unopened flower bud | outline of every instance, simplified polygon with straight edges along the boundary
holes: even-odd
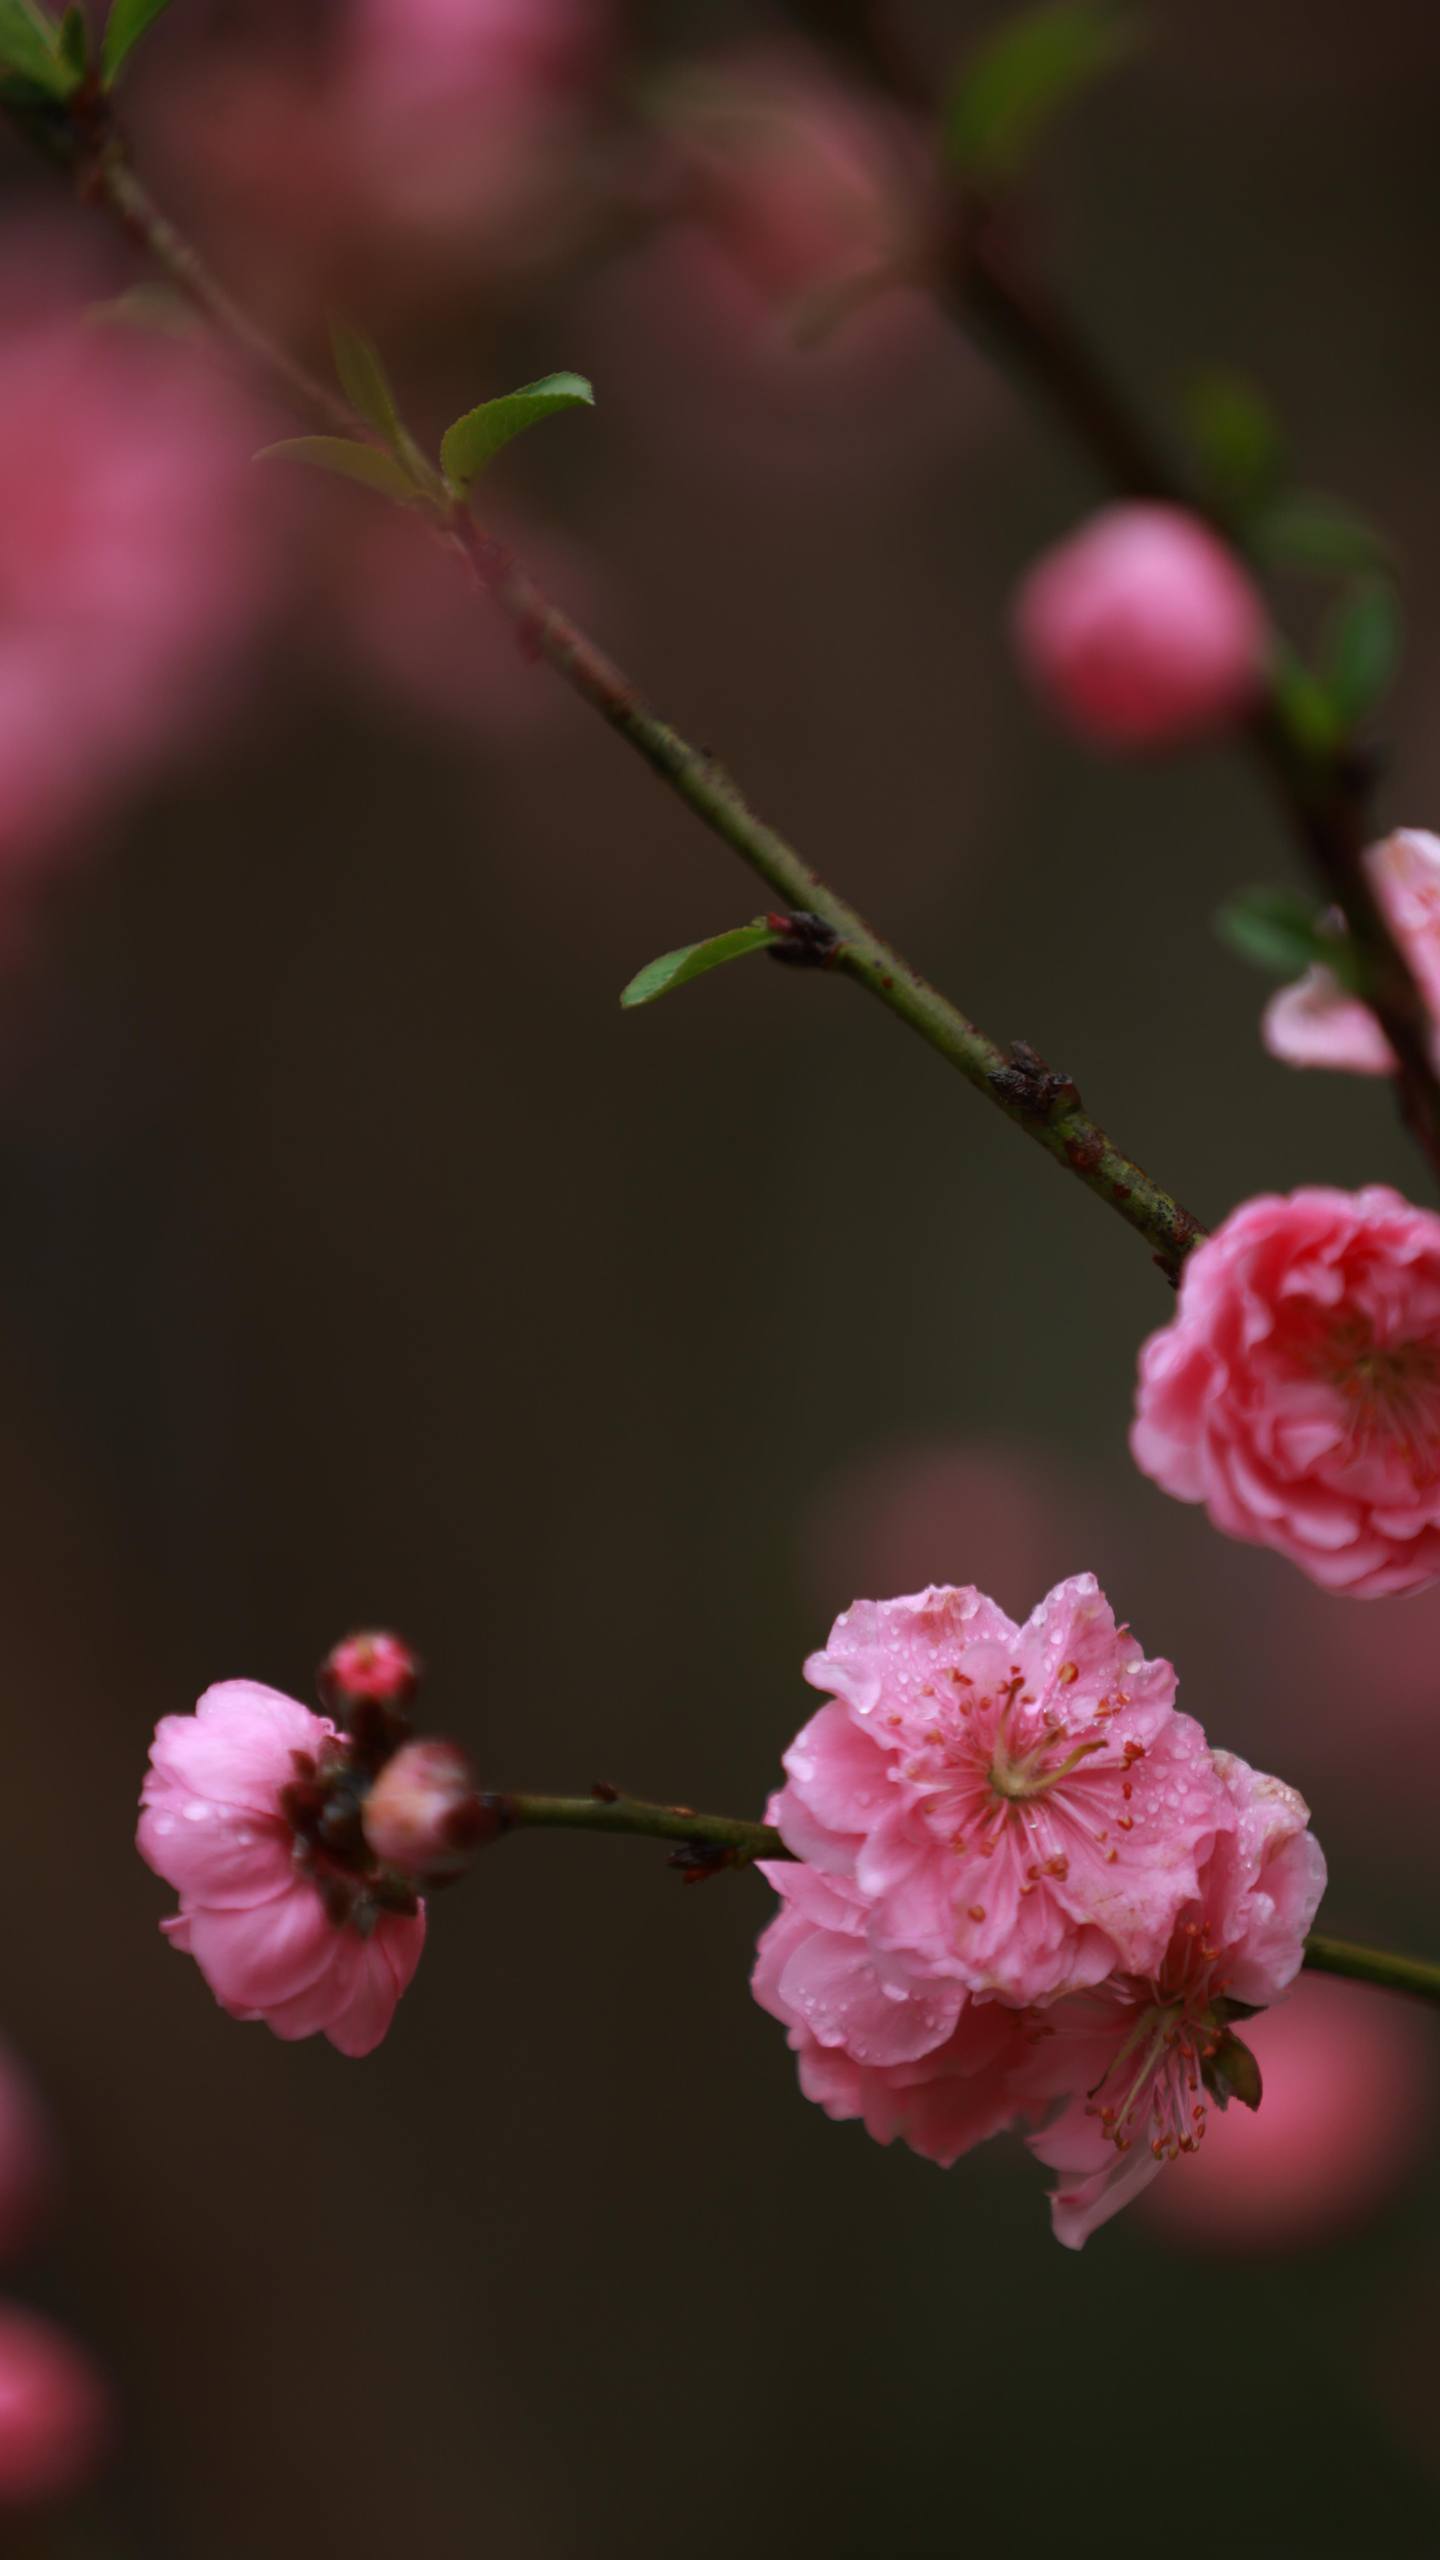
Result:
[[[480,1793],[466,1755],[457,1745],[431,1738],[406,1744],[387,1762],[366,1799],[363,1812],[364,1833],[373,1855],[385,1866],[419,1882],[436,1882],[464,1873],[480,1847],[496,1836],[501,1826],[497,1814]]]
[[[350,1635],[335,1646],[321,1665],[316,1679],[323,1701],[340,1720],[348,1722],[353,1708],[375,1707],[397,1715],[408,1706],[418,1686],[422,1666],[410,1648],[394,1632],[366,1631]]]
[[[1212,733],[1241,718],[1258,694],[1268,651],[1268,626],[1259,594],[1235,558],[1198,518],[1173,505],[1136,503],[1108,507],[1041,560],[1026,579],[1015,606],[1015,632],[1022,661],[1035,684],[1074,731],[1097,745],[1121,751],[1164,748]]]

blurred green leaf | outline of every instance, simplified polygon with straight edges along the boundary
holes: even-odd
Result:
[[[1189,440],[1203,486],[1224,515],[1242,521],[1275,490],[1285,468],[1286,446],[1280,423],[1265,396],[1245,377],[1232,371],[1208,370],[1193,378],[1184,393],[1184,411]]]
[[[1358,512],[1320,493],[1297,491],[1279,496],[1257,517],[1250,531],[1262,558],[1276,565],[1293,565],[1342,574],[1383,570],[1394,557],[1384,534]]]
[[[338,437],[319,435],[286,440],[263,449],[256,460],[293,460],[357,482],[387,497],[412,504],[422,493],[408,470],[394,457],[369,444]]]
[[[783,935],[762,917],[746,926],[661,955],[638,972],[621,993],[620,1003],[626,1009],[638,1007],[725,963],[782,941]]]
[[[102,81],[107,88],[113,84],[131,51],[153,21],[169,4],[169,0],[113,0],[102,40],[101,63]]]
[[[13,73],[52,95],[64,95],[74,84],[74,76],[59,55],[59,28],[26,0],[0,0],[0,73]]]
[[[350,404],[395,448],[399,444],[403,430],[392,391],[378,350],[368,338],[337,318],[331,322],[331,336],[337,375]]]
[[[1244,959],[1274,975],[1290,978],[1320,961],[1331,966],[1337,937],[1324,931],[1323,912],[1300,893],[1281,887],[1256,887],[1243,892],[1220,908],[1213,922],[1220,937]]]
[[[119,294],[89,305],[84,316],[90,325],[104,327],[115,326],[155,331],[176,338],[191,339],[199,333],[202,325],[197,308],[173,286],[148,282],[132,285]]]
[[[1143,19],[1125,0],[1049,0],[1010,19],[963,65],[950,92],[943,123],[945,154],[951,166],[981,185],[1012,177],[1037,145],[1048,125],[1088,87],[1128,57],[1145,38]]]
[[[1333,711],[1342,729],[1349,729],[1368,715],[1389,688],[1399,664],[1402,642],[1402,625],[1398,595],[1391,581],[1376,577],[1356,586],[1340,601],[1328,627],[1323,648],[1322,677]]]
[[[84,11],[78,4],[68,7],[60,24],[57,47],[59,58],[72,84],[78,84],[85,76],[88,66],[88,26]]]
[[[544,377],[505,396],[483,403],[455,420],[445,433],[440,450],[441,469],[452,486],[464,492],[498,451],[514,438],[551,415],[581,405],[594,405],[592,384],[573,372],[560,372]]]

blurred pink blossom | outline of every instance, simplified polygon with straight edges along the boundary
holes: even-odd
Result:
[[[975,1588],[932,1587],[910,1598],[853,1604],[804,1668],[811,1684],[832,1694],[784,1754],[787,1778],[770,1811],[794,1855],[857,1888],[866,1908],[862,1949],[955,2017],[964,1990],[1020,2004],[1049,2001],[1122,1967],[1143,1973],[1160,1958],[1181,1905],[1196,1893],[1198,1863],[1230,1815],[1198,1725],[1174,1711],[1175,1673],[1166,1661],[1147,1661],[1088,1574],[1058,1585],[1020,1627]],[[885,2037],[909,2038],[908,2002],[899,1992],[876,2009],[860,2059],[904,2059]],[[820,2040],[853,2044],[845,2008],[850,1985],[827,1974],[813,1997],[834,2028]]]
[[[47,2214],[56,2183],[55,2150],[50,2122],[30,2073],[14,2050],[0,2045],[0,2257],[10,2257],[25,2246]]]
[[[613,14],[603,0],[347,0],[320,39],[302,24],[293,43],[245,40],[207,54],[157,100],[157,142],[219,256],[286,317],[305,321],[334,299],[362,295],[366,312],[399,296],[411,312],[424,286],[526,273],[572,237],[591,211],[592,91],[610,56]]]
[[[55,854],[203,711],[253,625],[267,582],[261,511],[250,460],[257,435],[255,416],[190,346],[63,309],[0,322],[0,469],[24,502],[7,507],[0,529],[0,897]]]
[[[1212,2118],[1203,2147],[1174,2176],[1156,2184],[1146,2209],[1175,2239],[1205,2248],[1284,2249],[1310,2245],[1369,2215],[1433,2147],[1436,2091],[1435,2022],[1398,1997],[1307,1974],[1283,2006],[1246,2023],[1242,2031],[1264,2074],[1264,2097],[1257,2111],[1234,2107]]]
[[[1083,1504],[1092,1551],[1113,1533],[1102,1490],[1088,1476],[1081,1481],[1050,1451],[1015,1439],[902,1439],[868,1447],[821,1482],[802,1530],[806,1587],[823,1607],[854,1590],[894,1589],[918,1572],[939,1583],[957,1576],[999,1597],[1006,1608],[1061,1579],[1072,1545],[1077,1504]]]
[[[180,1951],[193,1955],[220,2005],[239,2019],[262,2020],[285,2041],[323,2032],[342,2054],[362,2057],[381,2042],[418,1963],[425,1934],[424,1907],[409,1913],[384,1907],[301,1821],[297,1803],[344,1753],[333,1724],[284,1695],[254,1682],[232,1680],[206,1691],[193,1715],[164,1717],[156,1730],[136,1844],[149,1864],[180,1892],[180,1913],[161,1925]]]
[[[1131,1448],[1140,1470],[1180,1500],[1203,1503],[1213,1524],[1230,1535],[1276,1549],[1328,1589],[1363,1597],[1421,1590],[1440,1576],[1440,1220],[1379,1185],[1351,1194],[1319,1187],[1249,1200],[1189,1256],[1174,1318],[1143,1345]]]
[[[1330,1068],[1371,1075],[1394,1073],[1396,1061],[1379,1023],[1363,1000],[1348,991],[1323,963],[1272,996],[1261,1019],[1265,1044],[1275,1056],[1295,1066]],[[1440,1070],[1440,837],[1422,830],[1404,828],[1369,848],[1364,859],[1377,900],[1434,1017],[1431,1054]]]
[[[1230,553],[1199,520],[1172,506],[1146,502],[1110,506],[1044,557],[1029,573],[1015,602],[1014,627],[1021,660],[1037,688],[1076,733],[1098,745],[1118,750],[1164,748],[1212,733],[1242,716],[1258,692],[1268,650],[1267,620],[1258,593]]]
[[[0,2305],[0,2508],[32,2508],[63,2500],[86,2485],[108,2452],[114,2433],[114,2416],[109,2389],[94,2363],[62,2330],[37,2315],[13,2305]]]

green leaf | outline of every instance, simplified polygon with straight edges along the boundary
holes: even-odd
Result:
[[[1298,491],[1281,495],[1266,507],[1251,526],[1252,539],[1265,560],[1276,565],[1303,567],[1329,573],[1379,572],[1390,566],[1394,555],[1383,533],[1358,512],[1320,493]]]
[[[1261,391],[1241,374],[1211,369],[1191,379],[1183,399],[1189,439],[1203,485],[1223,514],[1243,521],[1276,488],[1285,467],[1285,440],[1278,419]]]
[[[85,77],[88,66],[88,27],[84,11],[78,4],[68,8],[60,24],[57,49],[60,61],[72,85],[76,85]]]
[[[944,120],[944,144],[949,164],[978,184],[1011,178],[1034,149],[1048,125],[1088,87],[1129,55],[1143,39],[1144,25],[1135,11],[1120,0],[1047,0],[1011,19],[964,65],[949,97]]]
[[[369,444],[336,436],[317,435],[286,440],[263,449],[256,460],[293,460],[360,483],[385,496],[410,504],[423,494],[406,468],[394,457]]]
[[[172,286],[156,282],[142,282],[87,307],[85,318],[90,326],[130,328],[156,332],[179,339],[194,339],[202,325],[196,307]]]
[[[568,371],[548,375],[505,396],[483,403],[455,420],[445,433],[440,450],[441,466],[449,483],[463,493],[498,451],[514,438],[553,413],[594,402],[593,386],[584,378]]]
[[[621,1006],[628,1009],[643,1005],[727,962],[781,942],[783,935],[763,917],[748,925],[659,956],[636,974],[621,993]]]
[[[59,29],[27,0],[0,0],[0,73],[14,73],[52,95],[64,95],[74,84],[73,75],[60,59],[58,49]]]
[[[1262,2097],[1262,2077],[1259,2063],[1252,2050],[1227,2027],[1212,2050],[1208,2052],[1202,2064],[1202,2075],[1206,2087],[1223,2111],[1231,2099],[1236,2099],[1252,2110],[1259,2109]]]
[[[331,337],[337,374],[345,394],[359,414],[382,435],[392,448],[398,447],[403,431],[396,404],[381,358],[372,341],[337,318],[331,322]]]
[[[1323,930],[1323,914],[1312,901],[1286,888],[1256,887],[1239,894],[1220,909],[1214,919],[1217,932],[1241,957],[1272,974],[1289,978],[1321,960],[1331,966],[1336,938]]]
[[[151,24],[169,4],[169,0],[113,0],[103,35],[101,58],[102,81],[107,88],[113,84],[132,49]]]
[[[1402,625],[1397,592],[1387,579],[1375,578],[1356,586],[1337,608],[1325,636],[1322,677],[1332,709],[1342,729],[1351,728],[1373,709],[1390,686],[1399,663],[1402,640]]]

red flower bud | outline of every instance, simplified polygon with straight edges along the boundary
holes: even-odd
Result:
[[[366,1838],[377,1861],[418,1882],[439,1882],[465,1872],[480,1847],[497,1835],[501,1825],[495,1810],[482,1798],[466,1755],[457,1745],[431,1738],[406,1744],[386,1763],[365,1800],[362,1819]]]

